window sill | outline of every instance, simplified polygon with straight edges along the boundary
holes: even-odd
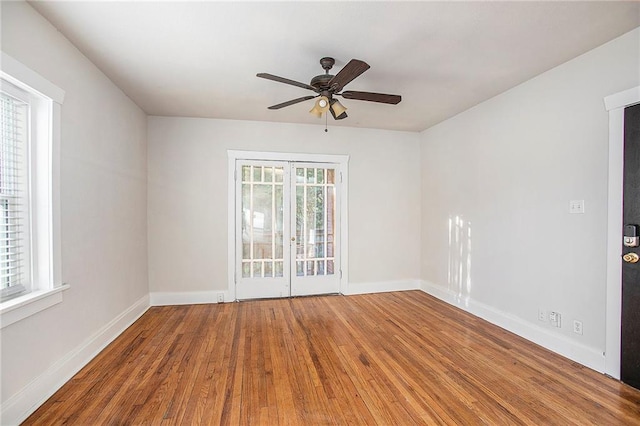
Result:
[[[0,329],[26,318],[52,306],[59,303],[63,300],[62,292],[70,288],[69,284],[64,284],[61,286],[51,289],[35,291],[30,293],[7,301],[0,304]]]

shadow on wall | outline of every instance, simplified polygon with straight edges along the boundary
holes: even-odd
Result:
[[[457,302],[463,304],[468,307],[471,291],[472,282],[471,275],[471,254],[472,246],[471,221],[465,221],[463,217],[459,215],[450,215],[448,222],[448,228],[449,232],[448,243],[448,288],[454,292]]]

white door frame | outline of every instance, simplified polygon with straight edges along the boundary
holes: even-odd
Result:
[[[621,256],[622,224],[623,178],[624,116],[624,108],[640,103],[640,86],[604,97],[605,108],[609,113],[609,163],[608,186],[608,217],[607,240],[607,273],[606,296],[606,332],[605,355],[605,373],[617,379],[620,379],[621,331],[621,312],[622,292],[621,288],[622,272]]]
[[[333,163],[339,166],[342,178],[339,205],[340,211],[339,222],[341,238],[340,243],[340,293],[345,293],[348,283],[348,169],[349,155],[291,153],[229,150],[228,151],[228,198],[227,202],[228,212],[228,261],[227,265],[228,285],[227,290],[231,300],[237,300],[236,293],[236,252],[235,248],[236,240],[236,196],[235,173],[237,160],[249,160],[258,161],[262,160],[315,163]]]

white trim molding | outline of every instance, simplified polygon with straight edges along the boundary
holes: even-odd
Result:
[[[0,329],[26,318],[63,301],[63,297],[62,292],[70,288],[69,284],[64,285],[50,289],[34,291],[27,294],[7,301],[0,304]]]
[[[605,359],[605,373],[617,379],[620,379],[621,331],[621,308],[622,298],[621,283],[622,277],[621,252],[622,226],[623,176],[624,118],[624,108],[640,103],[640,86],[605,97],[604,101],[605,107],[609,114],[608,206],[607,243],[607,273],[606,296],[606,330]]]
[[[64,103],[65,91],[35,72],[4,52],[0,52],[0,65],[3,73],[3,77],[18,85],[26,84],[31,88],[43,95],[49,98],[55,103],[60,104]]]
[[[145,295],[119,315],[50,367],[42,374],[36,378],[24,388],[15,394],[2,404],[0,415],[0,423],[4,425],[20,424],[79,371],[85,366],[110,343],[122,333],[149,309],[149,296]]]
[[[467,297],[461,298],[454,292],[446,288],[427,281],[422,281],[421,290],[451,305],[470,313],[495,325],[567,358],[600,372],[604,372],[605,363],[604,354],[598,350],[568,339],[561,335],[526,321],[514,315],[500,311],[490,306]]]
[[[604,98],[605,108],[608,112],[609,111],[622,108],[636,104],[640,102],[640,85],[611,95]]]
[[[352,295],[374,293],[378,293],[400,291],[417,290],[421,289],[421,281],[416,279],[411,280],[386,281],[378,282],[354,283],[346,283],[345,287],[341,294],[348,295]]]
[[[211,304],[229,302],[234,300],[229,291],[197,291],[195,292],[154,292],[150,293],[150,306],[157,306],[188,305],[193,304]],[[218,296],[222,294],[222,302],[218,301]]]
[[[150,293],[150,306],[166,306],[196,304],[206,304],[225,303],[235,301],[230,291],[202,291],[198,292],[154,292]],[[413,279],[415,280],[406,280],[360,283],[344,283],[342,295],[351,295],[375,293],[415,290],[421,289],[421,280]],[[223,294],[223,302],[218,302],[218,295]]]

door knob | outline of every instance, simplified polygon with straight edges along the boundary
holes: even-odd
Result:
[[[636,253],[628,253],[622,256],[624,261],[628,263],[636,263],[640,260],[640,256]]]
[[[291,241],[294,242],[296,241],[296,237],[291,237]]]

